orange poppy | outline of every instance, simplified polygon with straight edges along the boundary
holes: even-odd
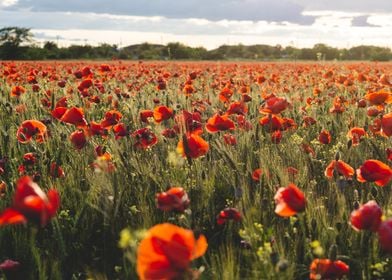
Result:
[[[337,175],[346,177],[347,178],[352,177],[354,174],[355,173],[354,168],[353,168],[348,164],[341,160],[333,160],[327,167],[324,174],[328,178],[332,178],[334,174],[334,172],[337,172]]]
[[[365,95],[364,99],[366,99],[372,105],[376,105],[391,104],[392,102],[392,95],[390,92],[384,91],[380,91],[376,92],[371,92]]]
[[[14,86],[13,88],[12,86],[11,92],[11,96],[15,97],[19,97],[26,92],[26,89],[22,86]]]
[[[263,170],[260,168],[255,169],[252,173],[252,177],[253,181],[257,181],[256,182],[260,181],[261,175],[263,174]]]
[[[221,115],[217,113],[213,116],[214,117],[209,118],[206,125],[206,130],[211,133],[215,133],[219,131],[234,130],[235,126],[234,122],[230,119],[229,119],[228,115]]]
[[[237,101],[238,102],[232,102],[229,106],[228,110],[227,110],[226,114],[230,115],[234,114],[245,115],[248,111],[248,109],[245,103]]]
[[[359,145],[359,143],[362,137],[366,135],[366,131],[362,128],[358,127],[351,128],[347,135],[351,140],[353,146],[355,146]]]
[[[279,188],[277,192],[274,197],[276,205],[275,212],[278,216],[287,217],[292,216],[296,214],[305,210],[306,202],[305,196],[301,190],[295,185],[291,183],[285,188]]]
[[[167,120],[173,117],[174,114],[173,109],[169,108],[165,106],[159,106],[154,109],[153,114],[154,120],[159,123],[165,120]]]
[[[191,273],[190,266],[191,261],[204,255],[207,249],[208,244],[204,235],[200,235],[196,240],[194,234],[191,230],[186,229],[167,223],[156,225],[148,230],[146,237],[141,242],[137,251],[137,271],[138,275],[141,280],[154,279],[187,279],[187,274]]]
[[[181,154],[183,157],[192,158],[196,158],[202,156],[203,156],[208,152],[209,148],[209,144],[201,137],[197,134],[191,133],[193,134],[183,134],[182,140],[180,140],[177,146],[177,152]]]
[[[324,259],[314,259],[311,264],[310,267],[310,279],[313,280],[330,280],[341,279],[345,274],[346,276],[349,272],[349,266],[345,263],[339,260],[333,261],[334,260]]]
[[[392,169],[387,165],[380,161],[376,160],[366,160],[360,168],[356,170],[357,174],[357,180],[360,182],[375,182],[375,184],[382,187],[389,183],[392,178]]]
[[[264,117],[259,120],[260,125],[261,125],[267,130],[265,131],[272,132],[278,130],[283,130],[284,119],[274,115],[269,115]]]
[[[29,142],[31,141],[34,136],[36,140],[38,142],[43,142],[47,136],[47,129],[46,125],[39,121],[35,120],[25,120],[18,129],[17,132],[17,138],[19,142],[24,144]]]

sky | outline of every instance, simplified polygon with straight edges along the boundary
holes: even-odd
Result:
[[[241,43],[245,45],[262,44],[302,47],[311,47],[317,43],[324,43],[336,47],[347,48],[359,45],[375,45],[392,48],[392,0],[112,0],[108,1],[100,0],[68,0],[64,1],[48,0],[0,0],[0,27],[14,26],[31,28],[36,44],[42,44],[46,41],[53,41],[62,46],[87,44],[98,45],[103,43],[114,44],[120,47],[146,42],[161,44],[172,42],[180,42],[190,46],[212,49],[224,44],[232,45]]]

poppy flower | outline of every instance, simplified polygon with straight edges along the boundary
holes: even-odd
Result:
[[[237,140],[235,136],[235,135],[227,133],[223,135],[223,137],[225,144],[232,146],[236,145],[237,144]]]
[[[184,110],[179,114],[177,114],[174,118],[178,128],[185,128],[186,132],[193,133],[202,133],[202,121],[201,116],[199,112],[191,112]],[[178,129],[178,133],[182,130]]]
[[[103,119],[101,122],[101,124],[103,128],[110,128],[118,123],[122,117],[122,114],[119,112],[115,110],[111,110],[105,113],[104,121]]]
[[[278,114],[285,110],[289,105],[289,103],[286,98],[277,97],[273,96],[275,97],[268,98],[266,101],[265,105],[259,109],[259,112],[263,114]]]
[[[386,152],[387,158],[389,161],[392,161],[392,148],[387,148],[385,152]]]
[[[361,206],[356,210],[351,213],[350,221],[353,228],[358,231],[361,230],[369,230],[374,232],[378,232],[377,231],[381,223],[382,211],[378,204],[373,200],[372,200]]]
[[[3,272],[6,278],[11,280],[14,279],[20,279],[24,278],[19,274],[21,274],[20,271],[21,264],[17,261],[11,260],[12,259],[7,259],[1,263],[0,266],[0,271]]]
[[[158,140],[155,134],[148,128],[142,128],[133,132],[132,136],[136,141],[134,145],[136,146],[134,147],[145,149],[149,148],[154,145],[158,142]]]
[[[183,156],[189,159],[190,158],[196,158],[202,156],[203,156],[208,152],[209,148],[209,144],[201,137],[197,134],[189,134],[189,133],[183,135],[182,140],[180,140],[177,146],[177,152]]]
[[[159,123],[165,120],[167,120],[173,117],[174,113],[173,114],[173,109],[169,108],[165,106],[159,106],[154,109],[153,114],[154,120]]]
[[[380,91],[376,92],[371,92],[365,95],[364,99],[365,99],[372,105],[376,105],[391,104],[392,102],[392,94],[389,92],[383,91]]]
[[[175,138],[177,134],[176,130],[172,128],[167,128],[163,130],[161,134],[166,138]]]
[[[190,203],[190,201],[187,194],[183,188],[179,187],[171,187],[170,189],[164,192],[156,194],[156,198],[157,206],[160,210],[165,211],[171,211],[182,212],[186,209],[187,209]]]
[[[282,136],[282,132],[279,130],[272,132],[271,135],[271,139],[272,143],[277,144],[279,144],[281,142]]]
[[[148,120],[149,118],[153,118],[154,114],[155,113],[151,110],[143,110],[139,113],[140,119],[141,121],[145,123],[146,123],[150,122]]]
[[[53,117],[58,119],[63,122],[70,124],[72,124],[78,127],[83,127],[87,126],[87,122],[85,118],[84,119],[84,114],[83,109],[75,107],[73,107],[69,109],[62,107],[57,107],[52,111],[52,115]]]
[[[115,136],[116,141],[117,140],[123,137],[125,137],[129,135],[128,129],[124,123],[119,123],[113,126],[113,132]]]
[[[79,85],[78,88],[79,91],[87,90],[86,89],[90,88],[93,84],[92,80],[89,78],[83,80],[82,81]]]
[[[392,178],[392,169],[387,165],[380,161],[376,160],[366,160],[360,168],[356,170],[357,176],[357,180],[360,182],[375,182],[375,184],[382,187],[389,183]]]
[[[57,162],[52,162],[50,166],[50,168],[49,172],[51,176],[51,177],[56,178],[61,178],[65,177],[65,174],[61,166],[56,163]]]
[[[231,96],[233,95],[233,91],[228,87],[224,87],[226,88],[223,88],[219,94],[219,100],[225,103],[230,101]]]
[[[75,148],[79,150],[83,148],[87,143],[86,135],[85,135],[84,131],[80,130],[79,130],[72,132],[70,136],[70,140]]]
[[[91,121],[88,125],[88,131],[87,129],[88,136],[100,136],[104,137],[108,135],[108,130],[101,125],[101,123],[98,123],[94,121]]]
[[[30,177],[26,176],[18,180],[14,197],[13,204],[10,208],[6,208],[0,215],[0,226],[5,225],[25,223],[29,220],[38,224],[43,227],[48,223],[50,219],[54,217],[60,205],[60,198],[58,192],[52,188],[46,195],[39,186]]]
[[[278,130],[283,130],[283,128],[284,120],[281,118],[277,116],[273,115],[269,115],[264,117],[259,120],[260,125],[261,125],[265,128],[267,132],[272,132]]]
[[[39,121],[35,120],[25,120],[18,129],[17,132],[17,138],[19,142],[24,144],[30,142],[33,138],[34,137],[37,142],[43,142],[47,136],[47,129],[46,125]]]
[[[303,119],[303,123],[304,127],[308,127],[312,125],[316,124],[317,121],[313,118],[309,116],[304,116]]]
[[[228,115],[221,115],[217,113],[212,117],[208,119],[206,126],[206,130],[211,133],[215,133],[219,131],[234,130],[235,126],[234,122],[230,119],[229,119]]]
[[[260,168],[255,169],[252,173],[252,180],[257,182],[260,181],[261,175],[263,174],[263,170]]]
[[[359,145],[359,143],[362,137],[366,135],[366,131],[362,128],[358,127],[351,128],[347,135],[351,140],[353,146],[355,146]]]
[[[311,264],[310,267],[310,279],[313,280],[321,280],[323,279],[328,280],[341,279],[343,276],[348,275],[349,271],[349,266],[345,263],[339,260],[334,261],[329,259],[314,259]]]
[[[197,240],[192,231],[167,223],[156,225],[148,230],[146,237],[141,242],[137,251],[137,271],[138,275],[141,280],[152,279],[186,279],[188,273],[191,273],[190,268],[191,261],[204,255],[207,249],[207,242],[205,237],[201,234]]]
[[[319,135],[318,138],[319,142],[326,145],[326,144],[330,144],[331,142],[332,137],[331,136],[330,132],[326,130],[322,130]]]
[[[381,224],[378,230],[378,236],[380,245],[382,249],[386,252],[390,254],[392,254],[392,241],[391,243],[392,237],[392,219],[390,219],[381,223]]]
[[[375,106],[372,106],[367,108],[367,116],[371,117],[375,117],[382,113],[383,111],[383,109],[381,108],[379,108]]]
[[[26,92],[26,89],[22,86],[14,86],[13,88],[12,86],[11,92],[11,96],[14,97],[19,97]]]
[[[221,211],[217,217],[217,223],[218,225],[222,225],[228,221],[229,220],[233,220],[237,222],[241,220],[242,218],[241,213],[235,208],[225,208],[225,209]]]
[[[248,109],[246,105],[242,102],[232,102],[229,106],[228,110],[227,110],[226,114],[231,115],[233,114],[244,115],[248,112]]]
[[[392,136],[392,113],[384,114],[381,120],[381,125],[382,131],[385,135],[389,137]]]
[[[305,210],[306,202],[305,197],[301,190],[295,185],[291,183],[288,187],[284,188],[279,188],[277,192],[274,197],[276,205],[275,212],[277,214],[280,216],[285,217],[293,216],[294,215]]]
[[[354,168],[353,168],[348,164],[341,160],[334,160],[330,162],[330,163],[327,167],[324,173],[327,178],[331,178],[333,177],[335,172],[336,172],[338,176],[343,176],[347,178],[348,178],[352,177],[355,173]]]

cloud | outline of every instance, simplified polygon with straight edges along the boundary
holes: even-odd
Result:
[[[248,20],[257,21],[261,20],[274,21],[287,21],[308,24],[312,24],[312,18],[302,15],[303,7],[291,0],[281,0],[277,1],[263,0],[186,0],[182,1],[174,0],[114,0],[110,1],[100,0],[91,0],[87,1],[73,0],[64,1],[42,0],[19,0],[17,4],[11,9],[29,9],[37,12],[41,11],[60,12],[81,12],[106,13],[120,15],[149,16],[161,16],[169,18],[203,18],[216,21],[225,19],[234,20]]]
[[[17,4],[18,0],[0,0],[0,7],[9,7],[13,6]]]

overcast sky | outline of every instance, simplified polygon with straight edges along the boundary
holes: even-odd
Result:
[[[325,43],[333,46],[348,47],[363,44],[368,44],[392,47],[392,0],[239,0],[113,0],[109,1],[99,0],[68,0],[64,1],[48,0],[0,0],[0,26],[18,26],[31,28],[38,43],[50,40],[57,42],[61,45],[80,44],[87,44],[97,45],[101,43],[117,44],[121,47],[131,44],[146,42],[165,44],[169,42],[177,41],[193,46],[202,46],[211,49],[223,44],[265,44],[304,47],[310,47],[317,43]]]

